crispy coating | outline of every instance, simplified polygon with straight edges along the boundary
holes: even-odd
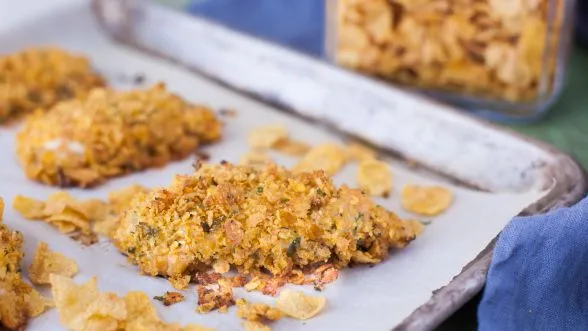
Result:
[[[0,123],[4,122],[11,118],[20,116],[36,109],[50,107],[60,101],[73,98],[86,96],[90,89],[104,85],[104,81],[101,76],[93,71],[90,61],[86,58],[58,48],[30,48],[20,52],[0,57]]]
[[[17,137],[17,153],[28,177],[46,184],[66,187],[70,186],[89,187],[100,183],[109,178],[152,167],[162,166],[171,161],[184,158],[193,152],[200,144],[212,142],[220,138],[221,124],[210,109],[188,103],[178,96],[168,92],[162,83],[148,89],[119,92],[108,89],[94,89],[86,99],[78,99],[60,103],[54,107],[46,114],[38,112],[28,118],[22,130]]]
[[[268,271],[274,275],[284,275],[295,269],[332,262],[338,269],[352,263],[376,263],[381,261],[392,247],[403,247],[416,237],[411,228],[394,214],[375,204],[360,190],[334,186],[332,180],[322,171],[295,174],[283,168],[271,165],[262,170],[247,166],[237,166],[225,163],[220,165],[204,165],[192,176],[177,176],[170,187],[156,190],[140,199],[135,199],[131,205],[121,216],[120,224],[114,235],[114,242],[145,274],[172,277],[193,274],[204,267],[210,268],[216,261],[227,261],[241,273],[252,274]]]
[[[20,232],[11,230],[5,225],[0,222],[0,330],[2,326],[11,329],[22,329],[26,324],[28,319],[42,313],[47,308],[47,301],[35,290],[28,284],[22,280],[20,272],[20,263],[24,255],[22,251],[23,237]],[[4,205],[0,197],[0,205]]]

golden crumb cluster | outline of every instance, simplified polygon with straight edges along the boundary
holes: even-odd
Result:
[[[395,82],[426,89],[444,90],[512,101],[534,101],[540,92],[553,88],[557,60],[559,56],[560,36],[563,20],[564,0],[333,0],[337,5],[334,53],[335,61],[343,66]]]
[[[168,92],[163,84],[159,84],[149,89],[120,92],[108,89],[96,89],[85,99],[72,100],[58,104],[47,113],[38,112],[29,117],[17,137],[17,154],[27,176],[43,183],[65,187],[73,186],[86,187],[97,184],[108,178],[163,165],[172,160],[182,159],[194,151],[201,144],[214,141],[220,138],[221,124],[210,109],[188,103],[178,96]]]
[[[12,118],[32,111],[38,108],[47,108],[63,100],[74,98],[84,97],[92,88],[104,85],[104,81],[92,68],[90,61],[85,57],[70,53],[58,48],[31,48],[12,54],[0,57],[0,123]]]
[[[61,323],[69,330],[76,331],[101,330],[114,330],[137,331],[153,330],[170,331],[211,331],[213,330],[199,325],[191,324],[183,327],[176,323],[169,324],[160,319],[154,306],[144,292],[134,291],[128,292],[123,298],[112,292],[98,292],[97,281],[95,277],[80,285],[76,283],[67,277],[51,274],[50,279],[52,293]]]
[[[5,225],[0,222],[0,328],[5,327],[9,329],[22,329],[26,324],[28,319],[39,315],[44,312],[50,303],[28,284],[23,281],[20,271],[20,264],[24,254],[22,253],[23,238],[22,234],[17,231],[12,231]],[[0,205],[3,206],[2,199],[0,199]],[[0,221],[3,215],[0,212]]]
[[[220,165],[203,165],[192,176],[177,176],[169,188],[155,190],[139,199],[135,199],[121,217],[120,224],[114,236],[115,245],[147,274],[176,278],[193,275],[197,271],[210,268],[219,261],[226,261],[243,273],[250,274],[266,271],[274,275],[288,274],[293,270],[331,262],[337,267],[344,267],[351,263],[377,263],[387,256],[390,247],[403,247],[415,238],[412,228],[392,213],[377,205],[359,190],[346,187],[337,188],[323,171],[295,174],[283,168],[271,165],[262,170],[248,166],[237,166],[224,163]]]

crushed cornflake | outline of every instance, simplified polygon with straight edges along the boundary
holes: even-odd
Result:
[[[164,294],[160,296],[156,296],[152,299],[162,302],[164,306],[168,306],[184,301],[184,297],[181,293],[177,292],[169,292],[169,291]]]
[[[314,317],[324,309],[327,300],[323,297],[307,295],[301,292],[288,289],[284,289],[280,294],[276,302],[277,308],[285,314],[295,319],[304,320]]]
[[[263,169],[245,166],[236,166],[226,162],[219,164],[201,164],[192,175],[178,175],[169,187],[154,190],[133,200],[130,207],[122,213],[112,243],[147,275],[165,277],[174,282],[178,279],[185,279],[200,285],[221,284],[225,287],[233,287],[218,271],[225,271],[229,267],[250,279],[239,279],[246,291],[258,291],[270,295],[277,295],[281,288],[290,281],[314,285],[318,289],[337,278],[339,270],[351,264],[365,263],[374,264],[386,257],[390,248],[402,248],[415,238],[414,231],[393,213],[375,204],[363,190],[335,186],[331,178],[321,171],[297,174],[276,165],[270,165]],[[323,266],[320,273],[306,278],[302,271]]]
[[[339,0],[336,7],[337,13],[333,50],[334,60],[340,65],[393,82],[418,88],[453,92],[486,98],[522,102],[529,102],[554,89],[561,37],[566,15],[564,1],[554,1],[552,6],[546,1],[503,0],[453,1],[377,0],[367,1]]]
[[[222,278],[221,274],[217,272],[196,272],[192,280],[195,283],[201,285],[207,285],[214,284],[218,282],[218,280]]]
[[[392,189],[392,174],[389,165],[385,162],[373,159],[368,159],[360,162],[357,171],[357,180],[359,187],[367,191],[370,195],[377,196],[387,197]]]
[[[278,320],[282,318],[284,314],[278,309],[262,303],[250,303],[246,300],[241,298],[236,301],[237,309],[237,316],[240,318],[251,321],[274,321]]]
[[[333,282],[338,278],[339,274],[339,270],[331,264],[326,264],[316,268],[312,273],[311,279],[315,289],[320,291],[324,290],[325,286]]]
[[[273,162],[270,156],[267,151],[261,150],[252,150],[243,154],[240,159],[239,164],[253,166],[258,168],[262,168],[269,164]]]
[[[344,166],[347,161],[347,156],[344,149],[336,144],[332,143],[325,143],[314,147],[304,155],[302,159],[294,166],[293,171],[295,173],[300,173],[318,170],[323,170],[329,175],[334,175]]]
[[[77,200],[66,191],[59,191],[49,196],[46,201],[37,200],[19,195],[14,198],[13,207],[27,219],[36,220],[41,220],[57,228],[59,232],[70,235],[71,238],[85,245],[90,245],[98,242],[97,233],[110,237],[117,226],[117,217],[125,208],[129,206],[132,199],[149,191],[145,187],[134,185],[117,191],[110,192],[107,202],[96,199],[91,199],[83,201]]]
[[[224,286],[220,284],[209,286],[197,285],[198,304],[197,311],[201,313],[206,313],[214,310],[218,310],[223,313],[227,311],[228,307],[235,305],[235,301],[233,295],[232,287],[228,286]]]
[[[8,55],[0,56],[0,124],[14,119],[38,109],[46,109],[61,101],[73,98],[81,98],[86,96],[91,89],[105,84],[104,79],[94,71],[88,58],[54,47],[44,47],[40,48],[30,48]]]
[[[75,261],[57,252],[51,251],[46,242],[40,242],[37,247],[32,263],[29,268],[29,277],[33,284],[40,285],[50,284],[49,278],[50,274],[55,274],[70,277],[76,275],[78,271],[78,267]]]
[[[219,260],[214,263],[212,267],[215,272],[221,274],[227,273],[230,269],[230,265],[227,261],[221,260]]]
[[[275,143],[272,147],[272,149],[281,153],[292,156],[297,157],[305,155],[311,149],[310,145],[300,141],[293,140],[288,138],[289,139],[283,139]]]
[[[22,248],[24,239],[20,232],[11,230],[2,223],[3,200],[0,197],[0,327],[17,330],[24,329],[29,318],[38,316],[53,305],[51,301],[45,298],[38,292],[22,279],[20,264],[24,254]]]
[[[213,330],[197,325],[189,325],[182,327],[177,324],[169,324],[164,322],[159,318],[153,305],[145,293],[135,291],[127,293],[126,297],[120,297],[114,293],[100,293],[97,287],[97,282],[95,277],[85,283],[78,285],[68,277],[52,274],[50,278],[51,290],[59,316],[61,324],[73,331],[98,330],[126,330],[130,331],[149,330],[182,331],[208,331]]]
[[[357,142],[350,142],[346,147],[347,158],[351,161],[355,161],[360,162],[362,161],[375,159],[377,155],[374,150],[364,145]]]
[[[71,100],[57,104],[48,112],[36,112],[27,118],[21,130],[17,135],[16,154],[28,177],[45,184],[63,187],[89,187],[97,185],[110,178],[154,167],[160,167],[174,160],[182,159],[190,155],[200,146],[221,139],[221,124],[212,110],[202,106],[190,104],[166,89],[165,85],[160,83],[150,88],[125,91],[118,91],[111,89],[94,89],[87,98]]]
[[[245,331],[271,331],[271,328],[268,326],[260,322],[256,321],[244,321],[243,324]]]
[[[435,216],[447,210],[452,203],[453,199],[453,193],[449,190],[445,188],[437,186],[406,185],[401,192],[401,204],[407,211],[426,216]]]
[[[255,149],[269,149],[273,147],[280,141],[288,138],[288,132],[284,126],[280,125],[269,125],[267,126],[259,127],[253,130],[249,135],[247,141],[250,148]]]

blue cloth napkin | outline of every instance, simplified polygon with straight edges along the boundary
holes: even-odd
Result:
[[[483,331],[570,330],[588,330],[588,200],[584,200],[575,207],[557,210],[547,215],[541,216],[515,218],[504,230],[498,239],[483,298],[478,312],[479,328]],[[289,46],[310,55],[321,56],[323,47],[324,0],[200,0],[189,4],[189,11],[211,18],[228,26],[262,38]]]
[[[588,330],[588,198],[572,207],[559,209],[543,216],[523,217],[514,218],[502,232],[497,242],[482,301],[478,311],[480,331],[508,330]]]

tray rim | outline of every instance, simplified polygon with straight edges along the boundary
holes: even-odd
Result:
[[[563,178],[557,181],[552,191],[543,198],[523,210],[519,216],[540,214],[552,210],[572,205],[581,199],[588,190],[588,185],[586,173],[579,163],[566,153],[547,143],[524,135],[509,128],[500,126],[489,121],[464,112],[455,107],[440,102],[417,94],[416,97],[441,106],[439,111],[451,112],[454,116],[472,119],[479,124],[496,132],[500,132],[539,148],[554,161],[552,171],[561,171]],[[487,246],[446,285],[433,292],[431,297],[425,304],[414,311],[403,321],[392,329],[393,331],[410,330],[432,330],[440,324],[463,305],[481,291],[485,283],[497,236]],[[135,44],[128,36],[127,26],[133,19],[137,6],[145,5],[162,6],[150,3],[144,0],[131,0],[121,1],[124,5],[119,7],[122,21],[111,23],[104,15],[104,4],[113,2],[108,0],[92,0],[92,10],[102,29],[107,35],[121,43],[143,52],[168,60],[174,61],[194,73],[212,80],[258,101],[283,109],[290,106],[281,104],[252,91],[245,91],[233,85],[229,82],[198,71],[181,61]],[[197,20],[209,20],[190,15]],[[250,38],[259,39],[252,36],[246,35]],[[178,15],[186,14],[178,11]],[[443,305],[442,302],[451,302]]]

